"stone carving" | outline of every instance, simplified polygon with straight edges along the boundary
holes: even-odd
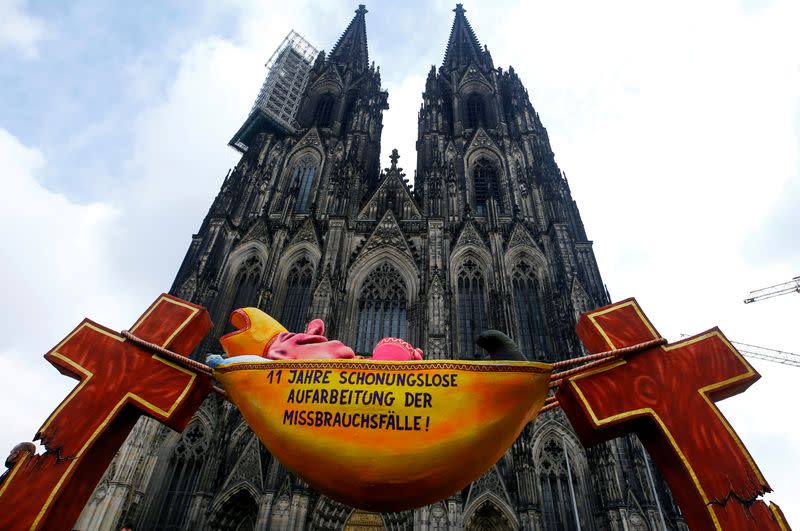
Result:
[[[242,238],[240,243],[245,243],[254,240],[264,242],[268,242],[269,239],[265,224],[264,224],[263,220],[259,219],[255,222],[251,226]]]
[[[484,240],[475,227],[474,222],[467,222],[461,232],[456,242],[455,247],[458,247],[468,245],[472,245],[484,247],[486,245]]]
[[[493,466],[470,487],[467,503],[467,506],[470,501],[475,499],[485,492],[490,492],[498,496],[503,497],[505,496],[505,488],[497,470],[496,466]]]
[[[471,83],[475,83],[483,85],[487,88],[491,88],[490,84],[480,71],[473,65],[470,65],[467,69],[466,73],[462,78],[459,84],[459,90]]]
[[[391,212],[387,211],[383,218],[367,241],[361,252],[361,256],[365,255],[374,250],[388,246],[396,248],[405,254],[410,258],[415,259],[406,241],[405,236]]]
[[[472,140],[469,145],[467,152],[468,153],[474,149],[480,147],[490,147],[500,151],[498,147],[495,142],[491,139],[485,130],[481,126],[476,132]]]
[[[301,242],[308,242],[318,247],[319,245],[314,227],[310,218],[307,218],[302,224],[296,234],[292,238],[289,245]]]
[[[516,224],[508,241],[507,248],[508,249],[518,245],[525,245],[537,247],[530,234],[525,228],[524,226],[518,223]]]
[[[321,146],[321,142],[319,134],[316,128],[312,128],[312,129],[308,131],[304,137],[297,143],[297,148],[308,145],[320,147]]]
[[[260,442],[255,436],[251,434],[248,442],[233,470],[226,480],[223,490],[230,487],[234,487],[241,482],[251,483],[255,486],[260,489],[262,484],[260,457],[259,452],[260,446]]]

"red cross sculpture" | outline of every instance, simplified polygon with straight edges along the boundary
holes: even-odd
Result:
[[[133,344],[112,330],[86,319],[44,357],[62,373],[78,380],[79,384],[55,410],[36,434],[48,452],[35,456],[29,451],[22,451],[13,458],[15,462],[0,485],[0,529],[71,529],[98,481],[139,417],[145,414],[181,432],[210,390],[211,382],[207,376],[189,371]],[[131,332],[141,338],[187,356],[211,328],[212,324],[206,309],[165,294],[159,297],[131,328]]]
[[[714,402],[742,392],[761,377],[731,344],[717,327],[676,343],[654,347],[568,378],[560,387],[556,397],[585,447],[631,432],[638,434],[670,488],[691,530],[769,530],[790,529],[776,504],[767,505],[757,498],[771,489],[745,447]],[[633,298],[582,314],[577,326],[578,335],[591,354],[626,347],[661,337]]]

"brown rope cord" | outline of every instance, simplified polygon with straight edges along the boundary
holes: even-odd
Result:
[[[562,384],[565,378],[582,372],[628,354],[637,352],[669,343],[665,338],[658,338],[656,339],[615,350],[607,351],[566,360],[552,364],[554,368],[568,366],[587,361],[590,361],[584,365],[567,370],[554,373],[551,376],[550,388],[557,388]],[[561,406],[555,396],[550,396],[545,399],[544,405],[539,412],[543,413]]]
[[[223,389],[215,385],[212,385],[212,391],[216,393],[226,400],[230,401],[227,392]]]
[[[550,376],[551,381],[549,387],[554,388],[559,386],[565,378],[620,357],[668,343],[663,337],[622,348],[560,361],[552,364],[553,368],[558,368],[573,365],[587,361],[590,361],[584,365],[567,370],[554,373]],[[138,337],[127,330],[122,330],[121,335],[133,343],[157,353],[169,360],[185,368],[208,376],[212,376],[212,369],[207,365],[196,361]],[[542,412],[558,407],[558,403],[554,397],[547,397]],[[226,391],[212,384],[212,390],[227,399]]]
[[[561,406],[558,402],[554,400],[548,403],[544,403],[546,404],[541,408],[539,413],[543,413]]]
[[[156,353],[182,367],[190,370],[211,377],[213,370],[207,365],[162,347],[156,344],[143,339],[133,334],[127,330],[122,330],[121,335],[131,342]],[[212,384],[212,390],[226,399],[228,398],[226,390]]]
[[[565,378],[581,373],[591,368],[601,365],[618,358],[618,356],[607,356],[600,359],[572,369],[552,374],[549,386],[551,388],[558,387],[563,382]]]
[[[559,368],[608,357],[617,357],[662,345],[667,343],[666,338],[659,338],[617,349],[616,349],[569,359],[557,362],[552,364],[555,369]]]
[[[659,338],[614,350],[597,353],[567,360],[552,365],[555,367],[573,365],[579,362],[593,360],[581,366],[551,374],[551,380],[550,387],[556,387],[561,384],[564,378],[580,373],[590,368],[600,365],[617,358],[667,343],[666,338]]]
[[[663,338],[656,339],[615,350],[607,351],[561,361],[553,364],[554,368],[568,366],[587,361],[590,361],[584,365],[567,370],[558,372],[551,375],[551,382],[549,386],[551,389],[559,387],[567,377],[580,373],[592,368],[621,357],[625,355],[637,352],[660,345],[667,344],[667,340]],[[554,395],[546,398],[544,405],[541,409],[540,413],[546,412],[561,406]]]

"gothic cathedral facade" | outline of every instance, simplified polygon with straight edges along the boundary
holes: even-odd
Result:
[[[331,51],[316,56],[297,114],[298,131],[291,133],[265,125],[248,131],[248,148],[223,183],[178,272],[171,293],[209,308],[216,326],[196,354],[220,352],[218,337],[227,331],[226,319],[232,309],[255,305],[279,319],[290,330],[299,332],[312,317],[325,320],[329,337],[341,340],[367,356],[382,336],[402,337],[424,350],[426,358],[480,358],[486,355],[473,342],[479,332],[493,327],[511,335],[529,359],[552,361],[582,352],[573,330],[579,313],[610,302],[566,178],[556,165],[546,132],[515,69],[496,68],[488,49],[480,45],[459,3],[442,65],[429,71],[418,117],[417,158],[413,189],[393,153],[391,167],[380,170],[382,112],[388,108],[388,93],[381,88],[380,70],[369,64],[363,5]],[[108,471],[75,526],[80,530],[111,529],[131,521],[135,529],[296,530],[308,529],[477,530],[627,530],[686,529],[676,507],[637,439],[624,438],[584,451],[560,411],[552,410],[531,423],[499,462],[474,484],[431,506],[408,512],[378,515],[353,510],[315,492],[268,453],[230,404],[212,395],[181,435],[150,421],[140,421]]]

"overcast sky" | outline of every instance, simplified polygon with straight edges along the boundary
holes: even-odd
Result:
[[[291,28],[328,51],[353,15],[356,3],[336,2],[230,0],[226,2],[32,2],[0,0],[0,271],[5,287],[0,306],[0,356],[5,376],[0,392],[0,457],[17,442],[28,440],[74,384],[40,358],[85,316],[118,330],[128,327],[159,293],[168,289],[194,233],[237,154],[225,145],[247,114],[265,74],[263,64]],[[800,276],[800,105],[800,5],[796,0],[682,1],[665,2],[466,2],[467,15],[480,41],[488,45],[496,66],[514,65],[549,133],[556,159],[568,177],[613,301],[635,295],[660,332],[671,341],[718,325],[733,340],[800,353],[800,293],[745,306],[741,301],[751,290]],[[452,20],[453,2],[372,2],[366,6],[370,59],[380,66],[391,109],[385,113],[382,159],[396,146],[409,177],[413,175],[416,119],[427,70],[441,63]],[[760,465],[790,523],[800,523],[800,415],[797,411],[799,369],[752,361],[763,377],[747,392],[720,405]]]

